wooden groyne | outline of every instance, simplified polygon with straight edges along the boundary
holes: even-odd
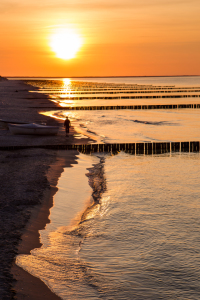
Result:
[[[51,95],[66,95],[67,100],[68,98],[73,99],[73,95],[74,96],[79,99],[81,97],[76,95],[85,95],[85,97],[93,97],[90,95],[101,94],[105,94],[109,95],[116,94],[160,94],[167,93],[165,94],[170,94],[174,93],[173,95],[169,95],[169,97],[176,97],[176,93],[195,93],[200,93],[200,89],[150,89],[145,89],[139,90],[141,89],[133,90],[128,90],[130,89],[124,90],[119,89],[111,90],[100,90],[88,91],[84,90],[78,91],[73,90],[68,91],[64,89],[62,90],[49,90],[45,89],[47,90],[41,90],[37,92],[40,93]],[[188,97],[193,97],[192,96],[193,94],[192,94]],[[185,97],[189,96],[186,94]]]
[[[161,154],[173,152],[199,152],[200,148],[200,141],[190,141],[188,142],[162,142],[130,143],[124,143],[102,144],[90,144],[84,145],[86,144],[62,145],[48,145],[26,146],[16,146],[0,147],[0,150],[5,150],[10,151],[31,148],[41,148],[57,150],[76,150],[80,152],[88,154],[106,152],[115,154],[121,151],[132,154],[137,155],[142,155],[140,154],[146,155]]]
[[[134,95],[114,96],[96,96],[92,95],[78,96],[67,96],[62,98],[62,100],[125,100],[130,99],[134,100],[143,99],[143,100],[150,99],[170,99],[179,98],[177,99],[184,98],[199,98],[200,96],[200,94],[189,94],[179,95],[173,94],[175,95]]]
[[[51,107],[53,106],[45,107],[30,107],[32,108],[46,110],[120,110],[124,109],[137,110],[146,110],[153,109],[151,110],[162,109],[199,109],[200,107],[200,103],[198,104],[169,104],[141,105],[125,105],[105,106],[77,106],[57,107]]]

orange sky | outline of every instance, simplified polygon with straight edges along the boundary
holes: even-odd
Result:
[[[0,76],[61,76],[65,77],[80,76],[138,76],[171,75],[200,75],[200,0],[85,0],[0,0]],[[84,43],[74,59],[64,60],[56,57],[49,44],[50,35],[58,28],[65,28],[74,29],[81,37]]]

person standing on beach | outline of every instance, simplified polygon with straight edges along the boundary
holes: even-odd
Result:
[[[67,116],[64,122],[64,125],[66,133],[66,137],[68,135],[69,131],[70,123],[70,121]]]

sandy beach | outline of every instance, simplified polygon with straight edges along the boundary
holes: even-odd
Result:
[[[20,81],[8,81],[0,80],[0,119],[12,121],[44,123],[48,125],[60,125],[58,136],[35,137],[31,136],[14,136],[9,131],[4,128],[0,128],[0,169],[1,191],[0,214],[0,224],[1,228],[0,239],[1,246],[0,283],[0,299],[61,299],[48,289],[44,283],[15,265],[15,258],[17,254],[24,253],[30,253],[30,250],[36,247],[41,247],[38,230],[44,228],[49,221],[49,211],[53,204],[53,196],[57,190],[56,185],[64,167],[69,167],[76,162],[78,151],[59,151],[43,149],[42,145],[71,144],[75,144],[74,129],[70,127],[70,136],[66,139],[62,122],[39,114],[39,111],[46,105],[55,107],[56,105],[48,100],[47,96],[28,92],[34,89]],[[11,147],[14,146],[26,146],[28,149],[14,150],[6,150],[6,147]],[[86,137],[77,141],[86,144],[90,140]],[[37,149],[28,148],[28,146],[40,145],[42,147]],[[42,107],[40,109],[34,107]]]

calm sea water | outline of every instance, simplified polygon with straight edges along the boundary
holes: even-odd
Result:
[[[111,143],[151,142],[158,141],[193,141],[200,140],[200,109],[183,109],[135,110],[127,109],[125,110],[95,110],[91,111],[85,110],[71,110],[47,111],[47,115],[62,119],[68,116],[78,132],[93,138],[98,142]],[[83,82],[75,81],[72,83],[67,80],[53,81],[30,82],[42,88],[40,92],[50,93],[52,100],[64,107],[73,106],[94,106],[127,105],[168,104],[195,104],[200,103],[200,77],[162,77],[150,78],[124,78],[90,79],[94,82]],[[121,99],[123,95],[130,96],[143,97],[134,99]],[[78,95],[74,92],[79,92],[78,97],[85,97],[81,100],[73,100],[70,98]],[[164,96],[169,98],[144,98],[147,96]],[[127,94],[131,89],[137,93],[134,94]],[[95,93],[103,91],[106,94],[93,94]],[[113,91],[121,92],[121,94],[112,94]],[[91,95],[97,97],[96,99],[90,99]],[[116,97],[112,100],[106,98],[110,97]],[[194,94],[199,97],[192,97]],[[97,99],[100,96],[105,98]],[[180,98],[175,98],[176,94]]]
[[[77,164],[65,169],[58,183],[58,191],[54,198],[54,206],[51,210],[51,222],[41,234],[42,248],[32,250],[31,255],[19,255],[16,262],[32,274],[40,278],[57,294],[63,299],[189,299],[200,299],[200,289],[199,285],[200,271],[200,239],[199,235],[200,223],[200,153],[171,153],[159,155],[131,155],[120,151],[116,156],[108,153],[95,153],[91,155],[78,154]],[[132,111],[128,110],[114,111],[84,111],[68,112],[73,122],[83,129],[83,133],[92,132],[96,138],[104,142],[118,141],[175,140],[200,140],[198,110],[187,109],[174,111]],[[67,112],[50,112],[60,118],[64,117]],[[61,82],[51,83],[51,87],[62,88]],[[196,77],[194,81],[190,86],[197,86]],[[183,78],[182,86],[189,86]],[[160,84],[157,77],[155,82],[150,84]],[[172,85],[172,82],[162,83]]]

